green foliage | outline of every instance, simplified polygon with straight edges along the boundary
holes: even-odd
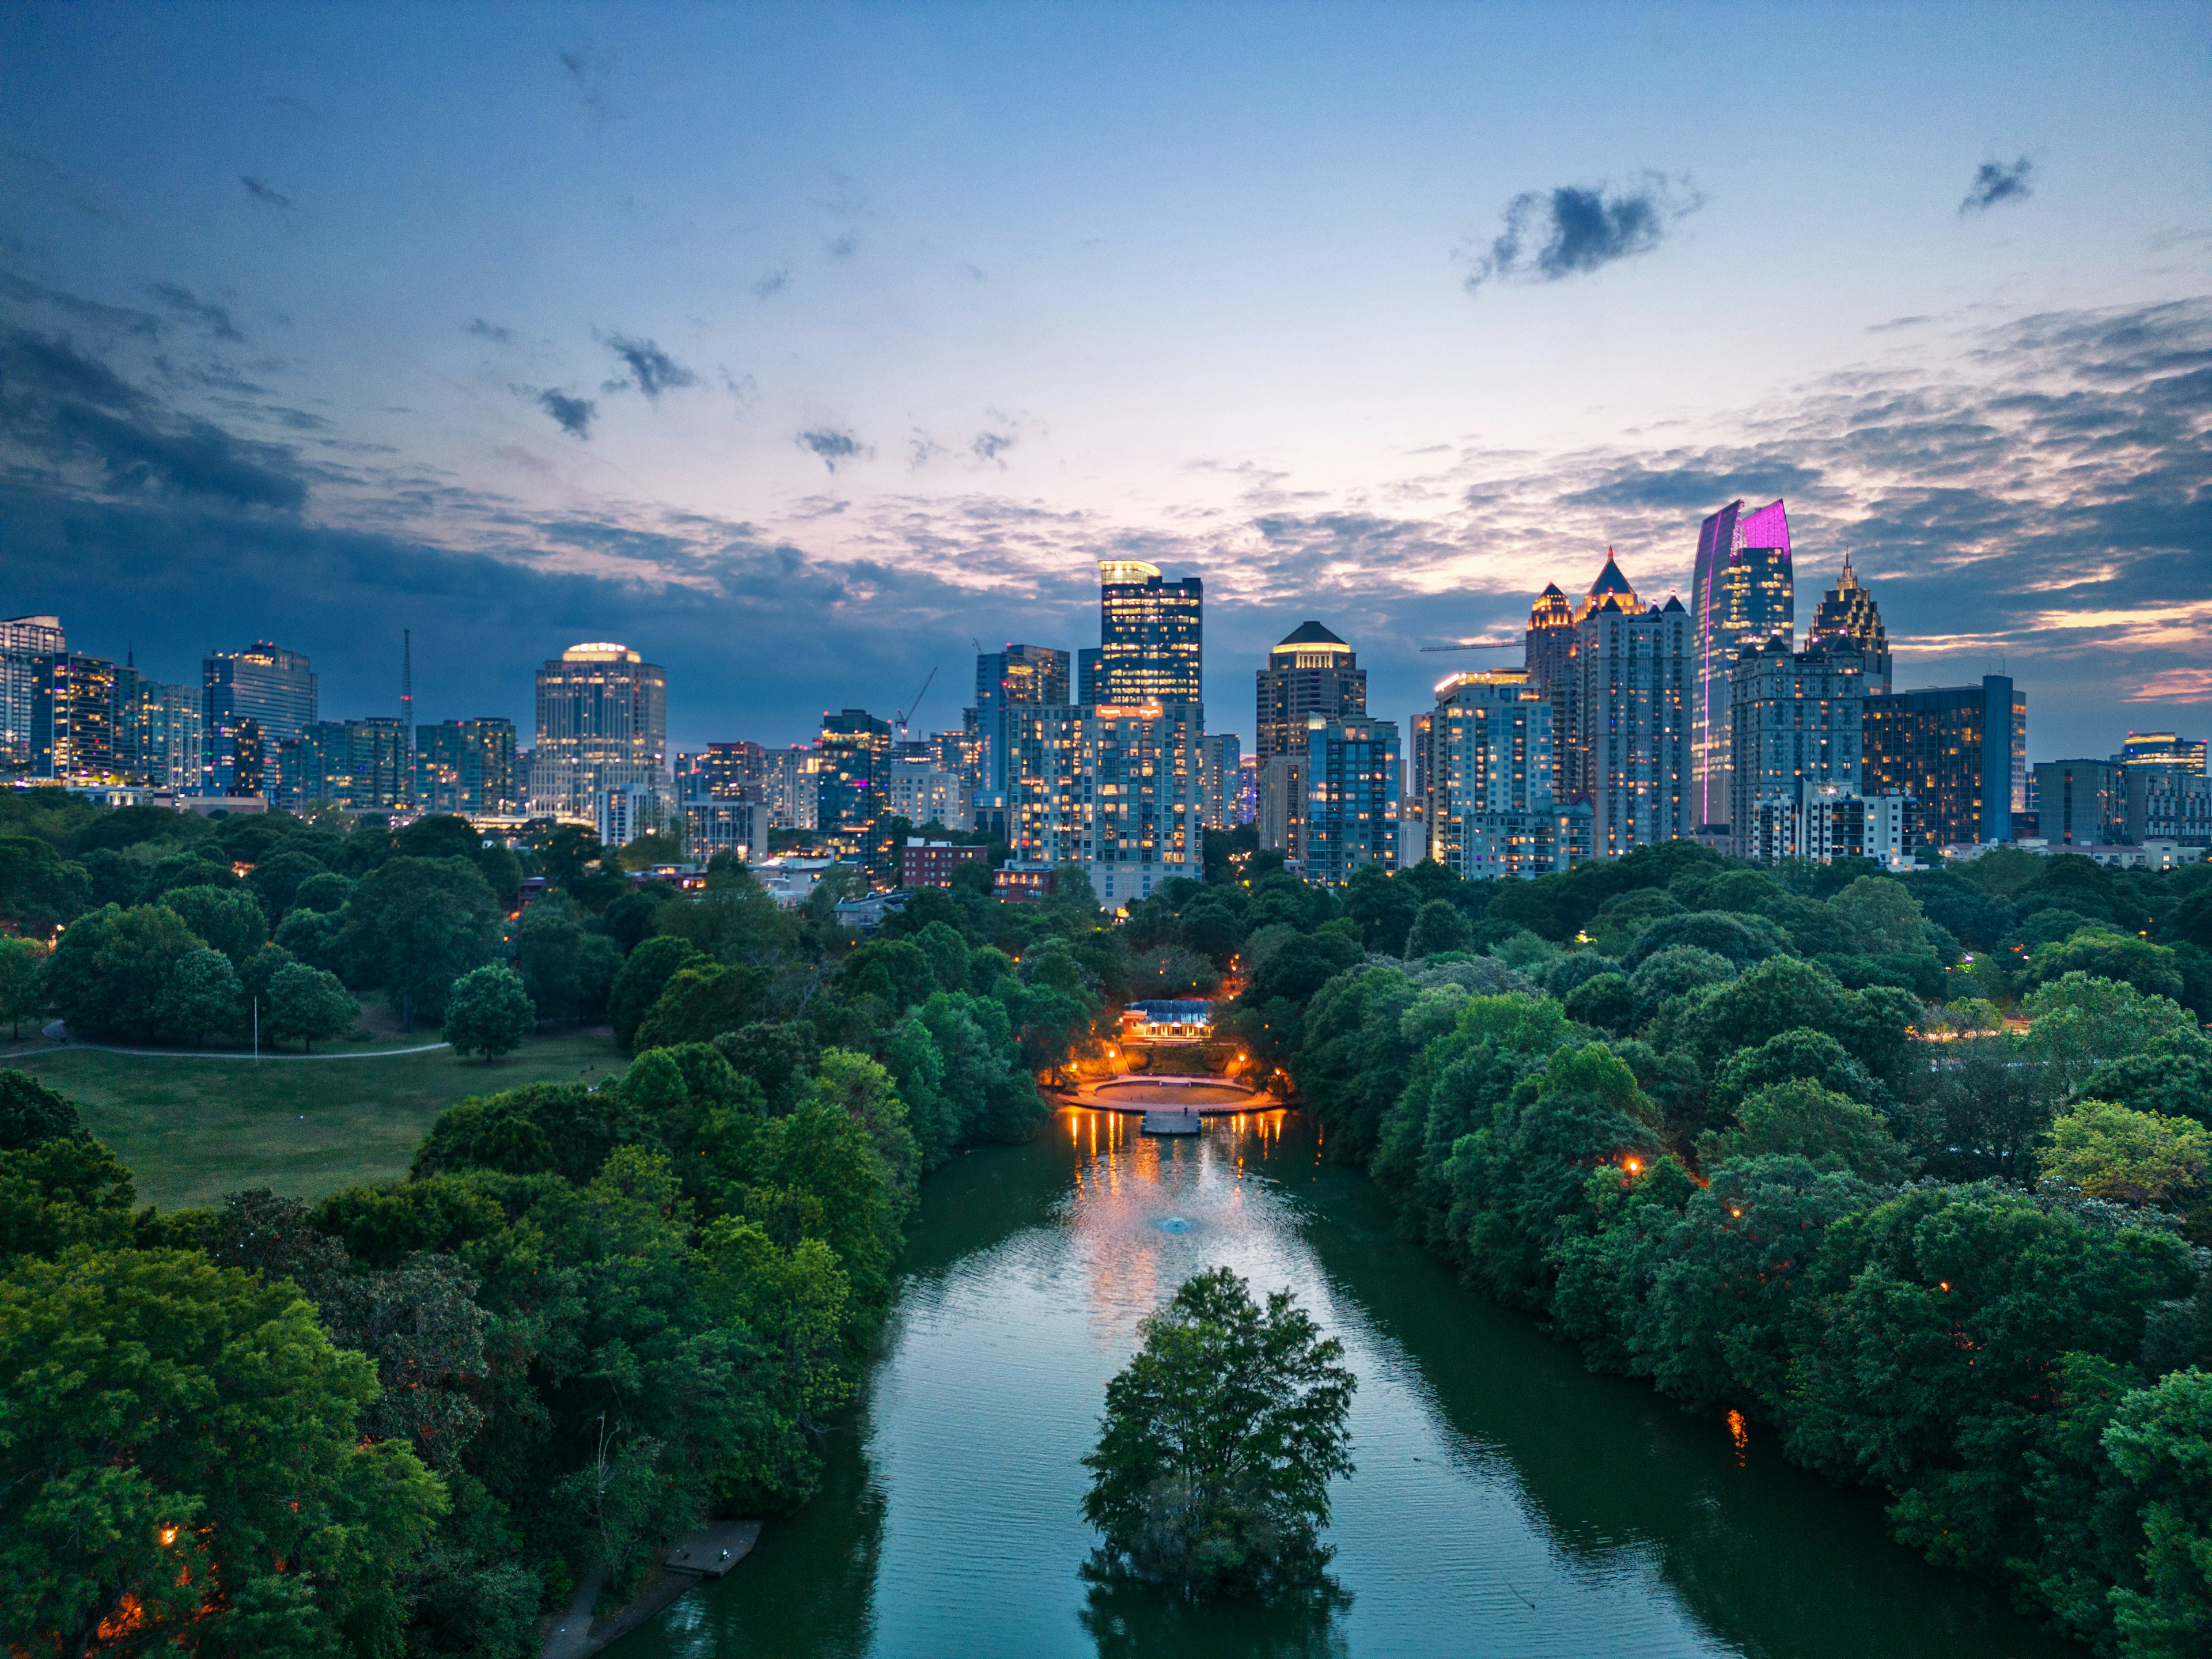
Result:
[[[162,896],[161,904],[176,913],[194,934],[210,946],[222,952],[236,969],[269,939],[269,926],[262,908],[250,890],[239,887],[193,886],[171,889]]]
[[[618,945],[603,934],[586,932],[574,904],[564,896],[538,900],[524,910],[516,933],[516,966],[540,1018],[579,1021],[595,1018],[605,1012],[611,986],[623,965]]]
[[[155,1017],[160,1026],[169,1033],[195,1040],[236,1028],[244,1006],[240,982],[229,958],[220,950],[204,948],[188,952],[176,962],[155,1004]]]
[[[492,961],[499,945],[502,915],[492,890],[472,863],[459,858],[425,859],[400,856],[388,859],[365,875],[345,902],[343,930],[337,947],[344,963],[343,977],[356,988],[382,988],[395,1009],[405,1005],[432,1018],[442,1016],[447,995],[463,976]],[[285,940],[286,946],[312,963],[316,957]]]
[[[1105,1535],[1094,1571],[1131,1574],[1196,1597],[1265,1591],[1310,1580],[1329,1559],[1317,1535],[1329,1518],[1328,1480],[1352,1473],[1347,1423],[1356,1378],[1340,1364],[1341,1344],[1323,1335],[1286,1291],[1271,1294],[1263,1310],[1242,1280],[1225,1267],[1192,1278],[1143,1326],[1141,1351],[1109,1384],[1098,1445],[1084,1461],[1094,1477],[1082,1504],[1085,1519]]]
[[[1446,900],[1437,899],[1422,905],[1413,921],[1406,941],[1405,952],[1408,958],[1418,958],[1448,951],[1468,950],[1474,940],[1474,929],[1460,908]]]
[[[1620,958],[1623,966],[1632,972],[1656,953],[1688,945],[1723,957],[1740,971],[1790,951],[1790,941],[1778,927],[1760,916],[1698,909],[1687,914],[1662,917],[1644,927]]]
[[[2099,1065],[2148,1050],[2166,1039],[2196,1036],[2196,1022],[2170,999],[2144,994],[2130,986],[2076,970],[2039,986],[2022,1000],[2021,1011],[2032,1023],[2027,1056],[2045,1071],[2060,1094],[2074,1094]]]
[[[276,1042],[296,1040],[310,1053],[314,1040],[340,1037],[353,1029],[360,1015],[359,1005],[334,974],[295,962],[278,969],[270,979],[269,1011],[264,1028]]]
[[[100,1626],[131,1627],[145,1644],[182,1638],[198,1652],[397,1653],[406,1611],[397,1576],[422,1548],[447,1501],[442,1486],[407,1449],[391,1441],[356,1443],[356,1420],[378,1391],[374,1368],[363,1356],[337,1347],[290,1285],[212,1266],[193,1251],[125,1249],[19,1266],[0,1286],[0,1392],[9,1402],[0,1456],[0,1638],[27,1650],[92,1651]]]
[[[2166,1376],[2152,1388],[2131,1392],[2122,1401],[2101,1443],[2142,1530],[2141,1586],[2118,1585],[2111,1597],[2122,1653],[2130,1659],[2179,1659],[2212,1646],[2212,1376],[2194,1368]]]
[[[1700,1162],[1710,1168],[1729,1160],[1778,1153],[1800,1155],[1822,1169],[1844,1169],[1870,1182],[1897,1182],[1911,1173],[1915,1163],[1894,1139],[1881,1118],[1863,1103],[1808,1079],[1800,1079],[1758,1087],[1737,1109],[1737,1127],[1702,1136],[1698,1147]]]
[[[2191,1119],[2212,1128],[2212,1044],[2185,1037],[2179,1042],[2163,1042],[2148,1052],[2127,1054],[2097,1066],[2083,1081],[2081,1092],[2087,1097],[2110,1101],[2137,1111]]]
[[[1764,1087],[1801,1079],[1814,1082],[1823,1088],[1868,1104],[1876,1103],[1883,1094],[1864,1066],[1850,1057],[1841,1044],[1826,1032],[1800,1027],[1777,1034],[1758,1047],[1739,1049],[1721,1060],[1716,1069],[1711,1094],[1713,1107],[1723,1112],[1735,1112],[1749,1094]]]
[[[48,1001],[73,1031],[107,1039],[144,1040],[161,1033],[161,1001],[179,964],[203,945],[173,912],[156,905],[122,910],[111,906],[80,919],[63,933],[46,966]]]
[[[2093,1097],[2076,1102],[2057,1117],[2050,1132],[2050,1148],[2041,1158],[2044,1172],[2094,1197],[2142,1206],[2187,1199],[2203,1185],[2212,1150],[2212,1133],[2193,1121],[2137,1111]]]
[[[756,1020],[766,1011],[767,993],[773,976],[766,968],[727,967],[712,962],[679,969],[668,978],[653,1006],[635,1031],[634,1045],[641,1049],[690,1042],[707,1042]]]
[[[76,1135],[46,1139],[0,1153],[0,1263],[26,1256],[50,1259],[73,1247],[115,1248],[131,1242],[135,1191],[129,1172],[104,1145],[88,1137]]]
[[[608,1012],[616,1039],[626,1048],[634,1047],[638,1030],[672,976],[680,969],[704,960],[690,940],[673,937],[654,937],[640,940],[615,977],[608,996]]]
[[[2059,943],[2045,945],[2033,951],[2029,969],[2031,982],[2039,985],[2079,972],[2130,985],[2143,995],[2180,1000],[2185,983],[2176,953],[2139,938],[2092,926],[2075,932]]]
[[[12,1036],[20,1037],[22,1022],[37,1018],[44,1011],[46,1001],[43,969],[50,951],[37,940],[15,937],[0,937],[0,1018],[10,1023]]]
[[[0,1070],[0,1152],[18,1150],[51,1139],[73,1137],[80,1133],[81,1118],[76,1104],[30,1074],[16,1069]]]
[[[487,965],[462,975],[450,988],[443,1026],[444,1037],[459,1054],[478,1054],[489,1062],[494,1055],[513,1051],[536,1028],[538,1017],[520,977],[506,968]]]
[[[0,832],[0,920],[16,930],[44,936],[82,915],[92,902],[91,880],[82,865],[63,859],[47,842],[34,836]]]
[[[1615,971],[1583,981],[1568,994],[1564,1006],[1570,1018],[1608,1032],[1623,1034],[1634,1028],[1636,1004],[1629,979]]]

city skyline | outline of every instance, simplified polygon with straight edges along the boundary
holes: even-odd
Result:
[[[898,707],[933,666],[951,684],[969,640],[1079,639],[1097,557],[1204,574],[1215,662],[1243,664],[1312,615],[1359,645],[1379,714],[1421,707],[1431,645],[1514,627],[1569,548],[1615,547],[1643,591],[1689,596],[1698,516],[1784,495],[1808,596],[1851,563],[1887,600],[1899,685],[2010,674],[2048,715],[2051,753],[2099,752],[2126,728],[2206,723],[2205,409],[2189,377],[2212,348],[2205,182],[2174,134],[2206,131],[2183,8],[2137,9],[2125,32],[2077,11],[1852,15],[1849,30],[1695,8],[1584,40],[1564,13],[1296,14],[1259,56],[1229,14],[930,12],[860,33],[800,11],[555,18],[468,11],[448,19],[453,52],[481,68],[469,99],[447,99],[387,48],[404,23],[361,12],[235,13],[194,27],[161,12],[45,9],[0,19],[7,418],[0,434],[0,556],[17,611],[76,617],[75,647],[181,681],[203,652],[266,636],[315,658],[332,708],[396,713],[400,630],[414,629],[418,708],[528,719],[510,662],[604,635],[643,641],[690,691],[671,741],[803,738],[823,707]],[[1701,120],[1678,92],[1720,36],[1817,102],[1822,118],[1747,148]],[[1328,68],[1326,107],[1281,96]],[[765,672],[745,638],[782,642]]]

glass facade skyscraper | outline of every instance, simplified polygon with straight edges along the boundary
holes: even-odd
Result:
[[[266,762],[282,743],[299,738],[319,716],[318,682],[307,654],[260,641],[244,651],[211,653],[203,660],[203,789],[215,797],[261,793],[266,781]]]
[[[0,771],[18,775],[31,770],[33,711],[41,659],[66,651],[65,634],[58,617],[49,615],[31,615],[0,620]]]
[[[1196,576],[1167,583],[1158,567],[1135,559],[1100,562],[1102,617],[1100,652],[1091,686],[1097,703],[1126,706],[1202,702],[1202,583]]]
[[[1700,529],[1690,605],[1692,665],[1689,735],[1692,765],[1688,824],[1697,829],[1717,830],[1726,825],[1731,807],[1729,686],[1735,653],[1778,635],[1788,639],[1794,630],[1793,566],[1786,510],[1781,499],[1749,514],[1740,499],[1704,520]]]
[[[1924,839],[1934,847],[2011,842],[2016,751],[2024,771],[2026,701],[2008,676],[1985,676],[1978,685],[1911,690],[1868,697],[1865,702],[1863,793],[1869,795],[1907,795],[1917,801]]]
[[[1262,764],[1277,756],[1305,748],[1310,720],[1316,715],[1327,720],[1361,717],[1366,714],[1366,678],[1352,647],[1320,623],[1308,620],[1271,649],[1267,666],[1257,671],[1255,752]]]
[[[594,815],[596,796],[611,789],[633,793],[667,789],[666,672],[624,644],[590,641],[570,647],[538,671],[536,694],[537,734],[529,782],[530,809],[533,813],[580,818]]]

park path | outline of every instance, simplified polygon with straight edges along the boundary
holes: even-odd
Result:
[[[52,1023],[40,1033],[56,1043],[54,1048],[27,1051],[5,1057],[12,1062],[70,1050],[82,1050],[142,1057],[204,1059],[254,1061],[283,1060],[365,1060],[424,1054],[451,1047],[449,1043],[441,1042],[401,1048],[359,1053],[295,1054],[291,1053],[129,1048],[96,1043],[69,1037],[59,1021]]]

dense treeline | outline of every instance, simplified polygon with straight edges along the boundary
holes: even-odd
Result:
[[[702,892],[633,884],[596,846],[565,831],[531,855],[556,886],[501,927],[520,871],[438,821],[336,835],[311,824],[239,819],[169,834],[67,809],[65,844],[25,854],[66,885],[111,839],[123,842],[136,884],[86,893],[40,979],[74,997],[70,972],[108,994],[134,962],[158,988],[134,1003],[150,1033],[193,951],[337,963],[356,986],[462,1021],[470,983],[489,975],[528,988],[525,1007],[610,1018],[636,1057],[613,1082],[538,1084],[466,1098],[432,1125],[406,1182],[344,1190],[307,1205],[256,1192],[167,1216],[137,1208],[130,1176],[62,1097],[18,1072],[0,1075],[0,1643],[33,1655],[176,1645],[206,1654],[519,1655],[536,1650],[536,1621],[593,1571],[623,1591],[641,1581],[661,1542],[708,1514],[786,1510],[812,1492],[824,1425],[855,1388],[922,1172],[969,1144],[1028,1135],[1045,1115],[1034,1073],[1065,1064],[1132,974],[1122,943],[1081,885],[1042,904],[1002,905],[980,883],[924,894],[866,944],[835,927],[832,887],[797,912],[780,910],[741,866],[719,866]]]
[[[1293,1083],[1337,1155],[1364,1164],[1394,1199],[1407,1232],[1458,1264],[1470,1285],[1546,1318],[1598,1368],[1642,1376],[1686,1407],[1770,1424],[1791,1457],[1835,1479],[1886,1486],[1899,1537],[1940,1560],[1995,1575],[2098,1648],[2145,1658],[2212,1650],[2212,1257],[2205,1178],[2212,1099],[2206,947],[2212,946],[2212,866],[2159,876],[2017,853],[1902,878],[1838,867],[1758,869],[1680,842],[1526,884],[1462,884],[1434,864],[1326,894],[1264,869],[1265,854],[1224,861],[1225,880],[1176,887],[1130,918],[1147,948],[1212,953],[1249,974],[1230,1029]]]

